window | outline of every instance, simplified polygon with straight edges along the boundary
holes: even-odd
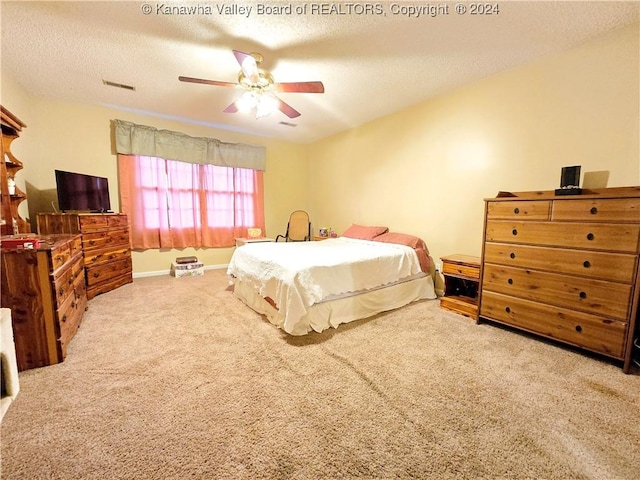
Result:
[[[130,215],[132,231],[132,247],[137,248],[228,247],[233,245],[236,237],[246,236],[247,228],[255,227],[264,228],[263,172],[258,170],[210,165],[193,164],[154,157],[131,155],[118,155],[122,212]]]

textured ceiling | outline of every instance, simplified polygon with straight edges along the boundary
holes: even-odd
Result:
[[[0,8],[2,35],[2,67],[30,93],[138,112],[298,142],[310,142],[362,124],[492,74],[567,49],[596,35],[639,20],[639,2],[498,1],[499,13],[471,15],[471,3],[437,2],[262,2],[258,1],[192,2],[2,2]],[[279,112],[259,120],[249,114],[227,114],[222,111],[242,94],[239,89],[178,82],[179,75],[230,82],[236,82],[239,68],[231,49],[264,54],[263,68],[270,69],[277,82],[323,81],[325,94],[280,93],[279,97],[303,114],[292,120]],[[135,86],[135,92],[106,86],[103,80]],[[468,9],[463,15],[455,10],[460,4]],[[268,14],[260,6],[282,11]],[[418,10],[429,5],[437,11]]]

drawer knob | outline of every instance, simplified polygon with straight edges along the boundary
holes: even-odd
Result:
[[[511,311],[510,307],[506,307],[505,310],[507,313],[510,313]]]
[[[590,268],[591,264],[588,260],[586,261],[584,261],[583,264],[584,268]]]
[[[587,235],[587,239],[591,241],[592,240],[595,238],[595,235],[591,233],[588,233]]]
[[[516,256],[515,253],[511,252],[513,253],[509,253],[511,254],[509,255],[511,259],[515,259]]]
[[[579,333],[583,332],[582,331],[582,327],[579,325],[578,324],[575,328],[575,330]]]
[[[520,212],[519,208],[515,207],[517,208],[514,208],[514,214],[519,214]]]
[[[587,298],[587,293],[583,291],[582,290],[579,294],[580,298],[583,299]]]
[[[593,207],[590,209],[590,213],[593,214],[597,214],[598,211],[597,207]]]
[[[512,285],[513,283],[513,279],[509,278],[508,280],[508,284]]]
[[[517,229],[513,229],[512,232],[512,233],[515,237],[518,233]]]
[[[97,272],[94,272],[92,276],[95,278],[97,278],[101,275]]]

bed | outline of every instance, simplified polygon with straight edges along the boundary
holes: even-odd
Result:
[[[321,332],[329,328],[401,307],[417,300],[436,298],[429,255],[424,242],[415,236],[388,232],[385,227],[362,227],[355,224],[340,237],[310,242],[268,242],[247,244],[236,249],[230,261],[227,272],[235,295],[253,310],[266,316],[269,321],[291,335],[304,335],[312,331]]]

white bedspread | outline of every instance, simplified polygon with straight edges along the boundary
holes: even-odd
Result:
[[[374,288],[401,280],[422,273],[415,250],[407,246],[339,237],[316,242],[251,243],[235,249],[226,273],[253,287],[263,297],[269,297],[275,302],[278,310],[286,316],[282,328],[286,331],[293,329],[298,319],[305,315],[309,307],[332,296]]]

